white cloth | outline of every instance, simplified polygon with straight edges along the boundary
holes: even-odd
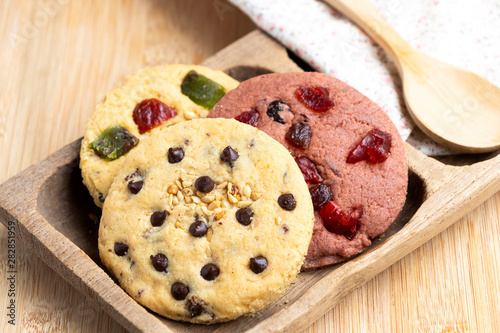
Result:
[[[401,82],[394,64],[387,56],[384,51],[351,22],[325,3],[313,0],[229,0],[242,10],[262,29],[278,40],[317,70],[336,77],[352,86],[371,99],[385,110],[396,125],[402,137],[418,149],[429,155],[442,155],[451,153],[418,132],[411,134],[415,127],[404,105],[401,90]],[[414,47],[433,57],[473,72],[500,86],[500,0],[495,0],[372,0],[375,5],[399,34]]]

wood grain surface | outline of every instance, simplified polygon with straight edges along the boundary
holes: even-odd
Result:
[[[255,28],[237,9],[220,0],[186,1],[99,1],[55,0],[42,1],[12,0],[0,3],[0,29],[2,33],[0,62],[2,77],[0,93],[0,183],[82,135],[85,124],[95,105],[113,85],[125,76],[144,66],[166,63],[198,63],[223,47]],[[500,326],[500,194],[499,192],[456,224],[347,296],[321,319],[311,324],[307,332],[360,331],[387,332],[491,332]],[[16,326],[7,325],[6,312],[9,285],[7,279],[7,231],[0,227],[0,290],[2,295],[0,325],[6,332],[45,331],[66,332],[120,332],[124,329],[61,278],[32,253],[25,250],[21,242],[16,243],[17,268],[16,279]]]

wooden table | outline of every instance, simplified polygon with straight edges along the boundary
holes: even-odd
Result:
[[[10,0],[0,4],[0,29],[2,33],[0,63],[2,76],[0,94],[0,183],[43,158],[83,135],[85,123],[104,94],[123,78],[144,66],[168,63],[198,63],[256,27],[243,14],[223,0],[182,0],[168,1],[156,0],[88,1],[52,0],[48,1]],[[453,226],[350,294],[320,319],[311,323],[308,332],[345,332],[349,331],[394,332],[491,332],[500,327],[500,191]],[[8,325],[6,311],[10,285],[7,279],[7,230],[0,227],[0,293],[2,297],[0,327],[6,327],[5,332],[43,331],[92,332],[120,332],[125,330],[93,303],[74,289],[20,243],[16,242],[16,326]]]

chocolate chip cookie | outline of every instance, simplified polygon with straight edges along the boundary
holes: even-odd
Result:
[[[154,132],[137,147],[130,151],[112,185],[103,207],[103,213],[99,231],[99,250],[101,259],[127,292],[140,303],[154,311],[169,318],[197,323],[211,323],[225,321],[260,310],[276,299],[292,281],[300,270],[311,238],[314,216],[313,209],[307,186],[300,170],[290,154],[283,146],[263,132],[234,120],[222,119],[197,119],[162,128]]]

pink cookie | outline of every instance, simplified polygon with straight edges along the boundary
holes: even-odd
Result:
[[[238,88],[226,94],[209,113],[208,118],[233,118],[254,125],[287,147],[301,168],[308,183],[315,209],[315,224],[312,238],[303,269],[312,269],[341,262],[361,252],[370,245],[373,238],[384,233],[397,217],[405,202],[408,179],[408,172],[403,143],[397,129],[383,110],[355,89],[332,77],[318,73],[279,73],[259,76],[241,83]]]

